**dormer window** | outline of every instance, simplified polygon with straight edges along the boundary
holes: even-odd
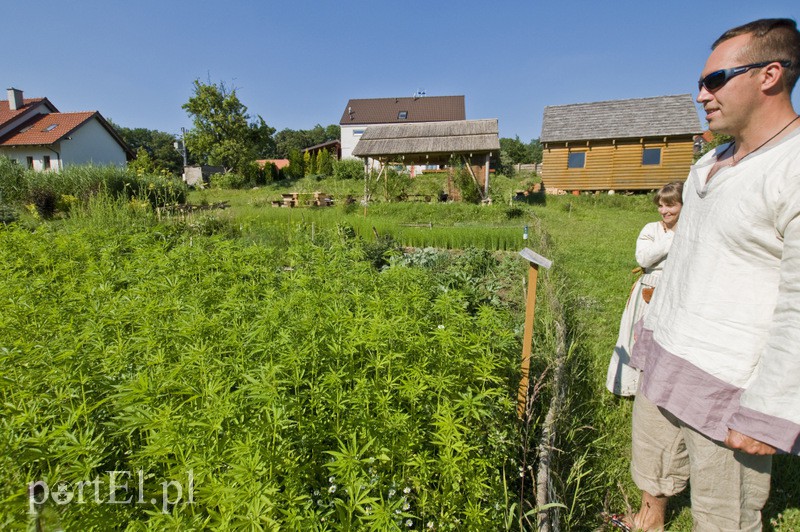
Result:
[[[53,130],[57,127],[57,124],[51,124],[44,129],[43,132],[49,132]]]
[[[406,111],[400,111],[398,114],[398,120],[406,120],[408,115],[408,112]]]

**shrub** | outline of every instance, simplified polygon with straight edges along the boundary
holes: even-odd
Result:
[[[333,162],[333,177],[337,179],[351,179],[364,180],[365,175],[363,162],[359,159],[349,158]]]
[[[249,185],[249,180],[241,174],[233,172],[228,172],[226,173],[222,173],[212,174],[210,177],[210,183],[213,188],[228,189],[238,189],[245,188]]]
[[[480,203],[481,195],[478,186],[467,168],[463,165],[458,165],[454,170],[454,183],[461,193],[462,201],[470,203]]]
[[[53,217],[56,211],[56,209],[58,198],[53,190],[43,187],[37,187],[32,189],[31,189],[28,195],[28,203],[32,204],[35,208],[37,213],[44,219],[49,219]]]

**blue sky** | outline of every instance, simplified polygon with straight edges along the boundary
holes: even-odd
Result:
[[[338,122],[349,98],[410,96],[421,89],[428,95],[465,95],[467,119],[498,118],[501,137],[539,138],[544,106],[697,92],[696,82],[712,43],[725,29],[761,17],[789,17],[800,21],[800,0],[779,0],[707,2],[681,0],[661,1],[495,0],[409,0],[391,2],[379,0],[225,0],[128,0],[25,0],[3,5],[3,30],[0,34],[0,78],[5,85],[23,90],[26,97],[47,96],[62,112],[96,110],[120,125],[177,133],[192,122],[181,107],[191,96],[194,79],[233,86],[252,116],[261,115],[271,127],[301,129]],[[792,100],[800,111],[798,88]]]

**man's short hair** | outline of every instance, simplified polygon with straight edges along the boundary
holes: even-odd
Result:
[[[787,88],[791,94],[800,74],[800,33],[794,20],[783,18],[761,19],[730,29],[717,39],[712,46],[712,51],[723,42],[739,35],[750,34],[752,39],[749,45],[740,51],[740,59],[746,63],[755,63],[767,61],[787,60],[791,62],[790,66],[784,69],[784,77]]]

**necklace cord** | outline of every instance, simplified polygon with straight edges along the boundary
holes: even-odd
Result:
[[[737,161],[735,155],[736,155],[734,145],[735,147],[735,139],[728,148],[734,148],[731,153],[732,162],[730,166],[734,166],[740,162],[745,158],[755,152],[759,150],[767,144],[774,139],[784,131],[800,117],[800,115],[796,115],[794,118],[776,133],[756,148],[750,151],[743,156]]]

